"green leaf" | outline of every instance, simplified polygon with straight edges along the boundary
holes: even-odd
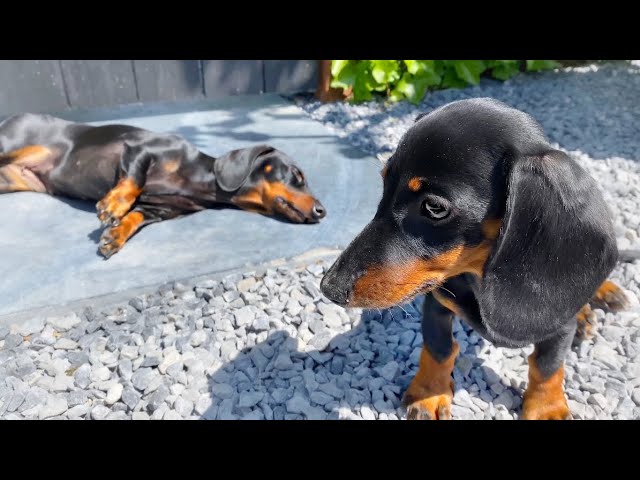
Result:
[[[391,101],[408,100],[414,103],[420,102],[429,88],[463,88],[470,84],[477,85],[483,73],[488,70],[493,78],[505,80],[519,73],[524,65],[527,71],[539,71],[558,67],[558,62],[551,60],[380,60],[332,60],[331,68],[332,78],[331,86],[335,88],[351,88],[352,94],[351,101],[358,102],[371,100],[376,92],[386,94]]]
[[[501,80],[506,80],[510,78],[519,73],[520,69],[520,61],[516,60],[494,60],[487,63],[492,67],[491,73],[494,78]]]
[[[440,77],[433,72],[424,71],[416,75],[412,75],[408,72],[404,74],[402,78],[398,83],[396,87],[392,92],[393,98],[399,98],[402,94],[410,101],[413,103],[419,103],[423,98],[429,86],[434,86],[440,84]]]
[[[404,62],[408,72],[413,75],[413,74],[417,73],[418,69],[419,69],[418,62],[417,60],[404,60]]]
[[[332,63],[332,76],[331,87],[345,89],[354,85],[358,70],[358,65],[363,62],[351,60],[334,60]]]
[[[458,77],[457,73],[454,66],[453,66],[446,69],[443,76],[441,86],[444,88],[463,88],[468,85],[466,81]]]
[[[417,74],[420,72],[435,72],[435,60],[405,60],[404,62],[406,66],[409,73],[413,75]]]
[[[455,62],[455,70],[458,77],[468,83],[475,85],[479,83],[481,74],[486,68],[485,63],[481,60],[461,60]]]
[[[553,60],[526,60],[526,71],[537,71],[553,69],[559,67],[559,63]]]
[[[388,99],[392,102],[396,102],[405,99],[405,95],[401,92],[400,92],[396,89],[393,90],[389,92]]]
[[[439,60],[435,60],[434,62],[433,69],[435,73],[442,77],[447,69],[447,64],[445,63],[449,61]]]
[[[358,102],[371,100],[373,98],[369,87],[370,85],[370,66],[368,61],[360,61],[355,68],[355,81],[353,85],[353,101]]]
[[[337,77],[344,68],[349,64],[350,60],[332,60],[331,69],[331,73],[332,77]]]
[[[492,68],[503,65],[512,63],[513,62],[520,62],[517,60],[484,60],[485,64],[487,68]]]
[[[371,72],[373,77],[377,83],[385,85],[396,81],[400,78],[400,74],[398,61],[394,60],[371,60]]]

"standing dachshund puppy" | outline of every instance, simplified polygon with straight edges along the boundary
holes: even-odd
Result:
[[[311,195],[303,175],[287,155],[265,144],[233,151],[217,159],[199,151],[180,136],[155,133],[125,125],[92,126],[74,123],[47,115],[21,114],[9,118],[0,124],[0,193],[32,191],[88,200],[98,200],[97,209],[99,219],[105,227],[98,249],[106,259],[116,253],[135,232],[146,225],[208,208],[217,204],[228,204],[267,215],[280,215],[295,223],[316,223],[327,214],[321,203]]]
[[[449,419],[453,388],[451,376],[458,348],[452,336],[452,319],[454,314],[466,320],[480,335],[499,346],[520,347],[535,344],[535,351],[529,358],[529,384],[524,396],[523,417],[527,419],[560,419],[571,418],[563,388],[563,363],[579,323],[585,324],[592,315],[588,303],[591,299],[613,309],[625,308],[627,301],[621,289],[606,280],[619,258],[609,213],[595,181],[568,155],[550,146],[539,124],[528,115],[489,98],[455,101],[419,118],[404,136],[382,172],[384,180],[383,196],[374,219],[351,243],[321,281],[322,292],[335,303],[349,307],[386,308],[409,301],[417,295],[426,293],[422,324],[424,344],[417,373],[404,397],[410,419]]]

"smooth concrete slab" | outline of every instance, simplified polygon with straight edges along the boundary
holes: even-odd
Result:
[[[311,120],[296,106],[276,95],[232,98],[198,107],[198,111],[175,113],[179,106],[147,107],[96,111],[93,118],[100,118],[102,123],[125,123],[157,131],[180,134],[208,153],[218,155],[228,150],[265,142],[288,153],[305,172],[312,190],[328,209],[328,216],[318,225],[294,225],[253,213],[228,209],[209,210],[148,226],[131,239],[121,251],[105,262],[97,253],[100,226],[92,203],[57,198],[35,193],[15,193],[0,196],[0,315],[56,305],[179,279],[214,273],[281,258],[290,258],[316,248],[344,248],[374,215],[381,193],[380,162],[350,146],[330,133],[325,127]],[[65,114],[67,118],[90,121],[92,113],[85,110],[75,115]]]

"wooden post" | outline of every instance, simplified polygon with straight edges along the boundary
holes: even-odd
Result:
[[[319,60],[319,78],[318,85],[316,90],[315,97],[322,102],[329,102],[342,101],[346,96],[345,92],[342,89],[330,87],[331,79],[331,60]]]

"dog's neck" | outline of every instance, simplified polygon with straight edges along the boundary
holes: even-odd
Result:
[[[233,204],[234,192],[227,192],[221,189],[217,183],[213,169],[216,158],[202,152],[201,151],[193,165],[193,169],[189,176],[190,187],[192,191],[194,199],[198,200],[204,205],[220,203],[229,204]]]

